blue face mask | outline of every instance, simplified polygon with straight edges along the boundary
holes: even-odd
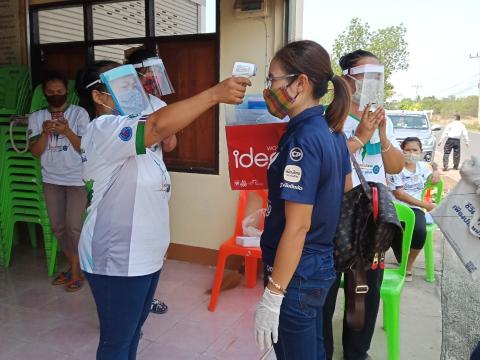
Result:
[[[117,94],[116,95],[116,99],[124,114],[124,115],[139,114],[145,109],[144,99],[141,92],[135,89],[130,89]]]

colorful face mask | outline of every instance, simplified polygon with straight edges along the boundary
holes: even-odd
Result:
[[[286,86],[276,89],[264,89],[263,94],[264,99],[266,103],[267,108],[270,114],[275,117],[282,119],[288,114],[288,111],[294,102],[296,98],[289,95]]]
[[[52,107],[58,108],[65,104],[67,100],[67,94],[64,94],[60,95],[55,95],[45,96],[46,99],[48,104]]]

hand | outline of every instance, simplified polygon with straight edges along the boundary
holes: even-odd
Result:
[[[436,205],[432,203],[426,203],[425,209],[429,212],[430,212],[437,207],[436,206]]]
[[[360,122],[356,130],[355,135],[365,144],[370,140],[374,133],[379,127],[382,122],[385,122],[384,126],[385,128],[385,135],[386,133],[386,129],[385,111],[382,107],[378,107],[374,112],[370,112],[371,104],[368,104],[364,111]]]
[[[439,148],[441,146],[442,142],[443,141],[439,141],[437,145]]]
[[[436,170],[432,172],[431,178],[430,180],[432,184],[437,184],[439,182],[440,178],[440,172]]]
[[[173,151],[175,148],[177,144],[177,138],[175,134],[173,134],[162,140],[161,144],[162,148],[163,151],[167,153]]]
[[[54,122],[54,130],[59,134],[66,135],[70,129],[66,120],[58,120]]]
[[[275,293],[269,289],[265,288],[262,299],[260,301],[257,305],[255,313],[254,328],[254,333],[257,346],[262,350],[270,348],[272,345],[272,339],[275,344],[278,340],[278,331],[280,310],[284,295]]]
[[[49,135],[54,133],[55,131],[55,122],[51,120],[47,120],[43,122],[42,127],[43,132]]]
[[[242,103],[244,98],[247,86],[251,86],[251,83],[249,79],[244,77],[232,77],[222,81],[211,89],[213,93],[213,97],[216,103],[237,104]]]
[[[380,139],[382,143],[387,142],[389,141],[387,135],[387,119],[385,115],[385,111],[383,109],[383,118],[380,122],[378,127],[379,131]]]

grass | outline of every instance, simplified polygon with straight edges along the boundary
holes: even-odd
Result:
[[[476,117],[463,117],[461,121],[465,124],[466,127],[469,131],[473,131],[480,132],[480,123],[477,119]],[[452,117],[443,117],[436,115],[433,118],[433,123],[436,124],[445,125],[452,121]]]

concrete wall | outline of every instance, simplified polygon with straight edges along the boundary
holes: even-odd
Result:
[[[220,118],[219,175],[204,175],[181,173],[172,173],[173,192],[170,205],[171,215],[172,243],[215,249],[232,233],[235,221],[236,203],[236,193],[230,190],[228,172],[228,158],[225,137],[225,110],[224,105],[220,105]],[[248,93],[261,93],[264,87],[264,80],[266,76],[266,66],[276,50],[283,45],[284,27],[283,1],[275,0],[270,2],[270,16],[265,19],[237,19],[234,14],[233,6],[234,0],[221,0],[221,11],[220,34],[221,39],[220,50],[220,79],[230,76],[234,61],[240,60],[257,64],[258,70],[257,76],[252,79],[253,86],[248,89]]]

